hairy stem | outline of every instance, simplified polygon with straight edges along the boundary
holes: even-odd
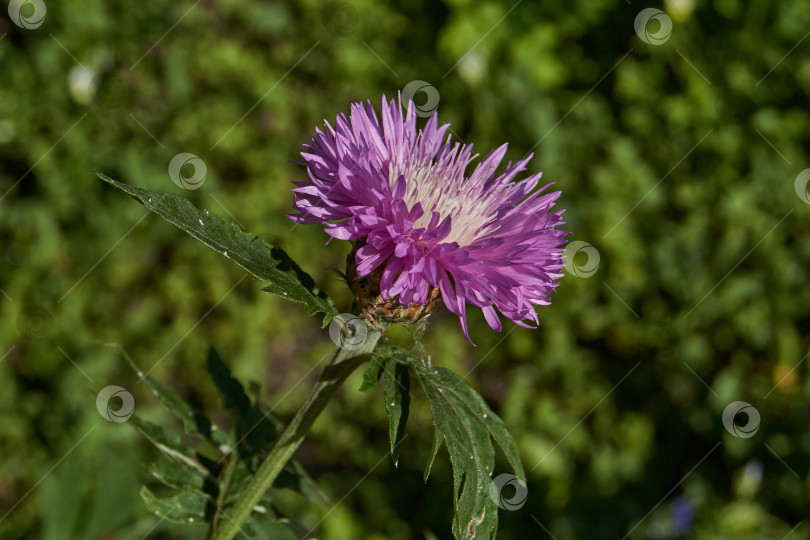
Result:
[[[262,496],[273,483],[304,438],[314,422],[338,388],[350,373],[363,362],[359,357],[372,351],[380,337],[380,332],[369,329],[364,342],[358,347],[336,349],[317,383],[308,397],[284,431],[235,504],[219,522],[218,526],[213,532],[210,540],[231,540],[240,530],[242,525]]]

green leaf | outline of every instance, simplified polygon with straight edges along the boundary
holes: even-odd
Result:
[[[364,392],[369,392],[376,387],[385,367],[382,358],[377,356],[372,356],[368,368],[364,371],[362,376],[363,378],[359,391]]]
[[[242,455],[246,457],[269,449],[277,437],[277,427],[272,416],[269,412],[263,412],[258,405],[252,403],[241,383],[231,375],[230,370],[213,348],[209,350],[208,361],[209,372],[217,387],[226,409],[231,409],[237,413],[237,417],[235,439]]]
[[[329,503],[329,497],[316,483],[297,460],[291,459],[286,465],[273,484],[273,489],[288,489],[298,493],[309,501],[322,507]],[[241,460],[232,480],[225,503],[226,505],[235,502],[260,465],[265,454],[251,456],[245,460]]]
[[[171,456],[181,460],[193,460],[195,457],[195,452],[183,445],[180,435],[176,432],[164,427],[153,424],[134,414],[129,420],[141,433],[161,451]]]
[[[434,430],[434,434],[431,451],[429,455],[428,461],[426,465],[423,478],[426,483],[428,479],[432,470],[432,467],[439,450],[442,444],[442,438],[440,433],[438,430]]]
[[[393,361],[409,367],[427,396],[433,417],[435,429],[433,446],[425,474],[427,479],[435,456],[442,444],[446,445],[451,461],[454,480],[454,499],[455,515],[452,534],[459,540],[478,540],[491,538],[497,527],[497,503],[490,497],[491,479],[495,461],[495,454],[491,438],[495,439],[505,455],[519,481],[525,484],[525,475],[516,446],[503,423],[463,378],[446,368],[430,366],[407,351],[398,347],[390,346],[375,351],[374,355],[388,363]]]
[[[229,445],[229,440],[226,434],[218,430],[206,416],[192,409],[190,405],[173,392],[151,377],[144,374],[128,355],[124,355],[127,362],[142,381],[146,383],[154,395],[158,397],[163,407],[180,419],[183,423],[185,432],[190,435],[201,437],[213,443],[217,448],[222,445]]]
[[[389,417],[389,430],[391,449],[391,455],[395,465],[398,464],[401,443],[403,439],[409,411],[410,398],[409,394],[410,384],[408,366],[391,359],[385,365],[385,390],[384,394],[386,411]]]
[[[229,497],[236,498],[264,457],[267,450],[277,438],[277,431],[282,424],[270,410],[265,410],[258,401],[258,394],[253,403],[248,395],[244,387],[233,375],[214,348],[210,348],[208,358],[208,366],[209,372],[217,387],[226,409],[234,410],[237,414],[236,439],[239,443],[242,460],[229,490]],[[275,487],[286,488],[299,492],[310,500],[320,505],[329,502],[327,498],[297,460],[291,458],[276,480]]]
[[[215,349],[211,348],[209,350],[207,363],[209,372],[219,392],[225,408],[234,410],[241,415],[247,415],[251,407],[251,402],[240,382],[236,379],[232,377],[230,370],[221,358]]]
[[[161,452],[160,460],[146,469],[169,486],[176,486],[176,484],[184,484],[188,487],[194,488],[209,485],[207,481],[210,471],[200,460],[200,456],[193,450],[185,446],[180,435],[174,431],[147,421],[134,414],[128,421]]]
[[[259,403],[258,388],[253,388],[254,400],[249,397],[241,383],[233,377],[229,369],[214,349],[209,349],[208,368],[226,408],[236,413],[235,438],[231,438],[208,420],[200,430],[200,422],[193,419],[199,416],[188,404],[159,383],[141,373],[135,364],[130,361],[137,374],[146,382],[165,407],[183,420],[187,433],[197,435],[211,433],[213,437],[224,437],[225,444],[232,449],[239,440],[239,450],[212,459],[201,452],[199,447],[196,451],[186,446],[180,434],[170,429],[153,424],[137,416],[131,416],[130,423],[161,451],[157,460],[145,469],[170,489],[173,496],[160,499],[144,486],[141,494],[149,509],[168,520],[180,523],[200,523],[213,521],[219,503],[225,509],[237,499],[260,464],[274,441],[280,421]],[[317,504],[322,505],[329,500],[297,461],[293,459],[287,463],[273,487],[291,489]],[[296,538],[281,521],[269,498],[264,497],[263,508],[257,508],[252,522],[242,528],[256,532],[250,534],[250,538]]]
[[[185,198],[175,195],[128,185],[113,179],[101,173],[96,173],[103,181],[126,193],[203,243],[234,261],[257,278],[271,283],[262,290],[281,296],[286,299],[304,304],[307,315],[312,316],[318,313],[324,313],[324,328],[338,312],[330,298],[316,286],[314,280],[297,265],[283,250],[271,246],[255,236],[241,231],[238,226],[206,211],[201,211]]]
[[[242,532],[245,533],[250,540],[298,540],[299,537],[291,531],[289,527],[280,521],[259,513],[255,509],[241,527]],[[239,534],[236,538],[240,538]]]
[[[155,462],[146,466],[146,470],[162,483],[167,486],[179,489],[197,491],[201,494],[206,493],[205,489],[210,485],[209,482],[216,481],[212,476],[204,473],[197,468],[191,466],[184,462],[170,458],[162,453]]]
[[[274,483],[274,488],[286,488],[299,493],[308,500],[320,506],[324,506],[330,502],[328,495],[321,489],[299,461],[295,459],[291,459],[279,475]]]
[[[176,523],[203,523],[208,520],[213,508],[213,501],[195,492],[189,491],[182,491],[169,498],[157,498],[146,486],[142,486],[140,492],[141,497],[149,510],[165,520]]]

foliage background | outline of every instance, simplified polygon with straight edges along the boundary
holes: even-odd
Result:
[[[426,80],[440,92],[439,117],[483,153],[507,140],[513,161],[537,144],[532,167],[561,189],[572,238],[594,244],[601,260],[591,278],[565,276],[537,331],[506,325],[502,335],[489,330],[479,312],[469,318],[476,349],[466,343],[455,319],[444,310],[433,316],[424,347],[433,361],[467,374],[515,435],[531,481],[525,507],[501,514],[500,538],[669,538],[807,538],[810,479],[807,362],[810,295],[808,281],[810,208],[794,191],[794,179],[807,166],[810,4],[794,1],[681,0],[664,5],[616,0],[511,2],[458,0],[377,2],[354,0],[346,7],[319,1],[205,0],[194,2],[48,1],[44,25],[27,31],[0,16],[0,356],[0,535],[4,538],[199,538],[203,529],[170,525],[146,513],[136,491],[148,479],[139,466],[157,451],[134,429],[102,420],[93,403],[98,389],[116,383],[134,393],[137,413],[165,423],[171,420],[127,367],[117,344],[153,375],[217,418],[221,405],[204,369],[205,350],[214,345],[243,381],[259,381],[266,401],[285,419],[295,412],[332,345],[327,332],[295,305],[259,291],[260,284],[154,215],[104,185],[90,172],[97,169],[135,185],[181,193],[290,252],[347,311],[351,297],[326,267],[343,264],[347,245],[329,244],[318,227],[294,227],[284,216],[290,206],[289,182],[306,174],[291,162],[317,126],[358,100],[392,96],[412,80]],[[452,511],[449,463],[439,459],[427,486],[420,480],[431,437],[429,414],[417,396],[398,469],[390,461],[382,393],[359,394],[359,375],[351,379],[297,454],[334,502],[324,509],[280,493],[291,513],[328,540],[448,538]],[[168,162],[181,151],[202,157],[208,172],[204,185],[194,192],[179,190],[167,177]],[[642,7],[664,8],[674,22],[671,39],[652,46],[637,38],[632,23]],[[750,402],[761,414],[761,426],[753,438],[734,438],[721,424],[722,410],[735,399]]]

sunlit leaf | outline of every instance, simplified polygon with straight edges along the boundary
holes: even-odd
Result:
[[[295,263],[283,250],[271,246],[256,236],[241,231],[238,226],[221,218],[215,214],[199,209],[186,199],[177,195],[137,187],[122,183],[101,173],[96,173],[102,180],[133,197],[147,207],[203,243],[229,258],[256,277],[270,283],[263,290],[293,301],[304,304],[306,313],[310,316],[320,313],[324,314],[324,328],[338,312],[330,298],[316,286],[314,280]]]
[[[426,470],[426,479],[436,454],[442,445],[447,448],[452,466],[454,481],[454,499],[455,515],[452,534],[459,540],[471,540],[490,539],[497,526],[497,503],[490,497],[491,477],[495,462],[495,453],[491,440],[495,440],[504,453],[518,480],[525,485],[525,476],[516,446],[503,423],[465,380],[447,368],[432,366],[417,358],[407,351],[398,347],[390,346],[378,350],[373,355],[386,362],[386,377],[388,373],[388,364],[394,362],[407,366],[418,381],[429,401],[435,428],[434,443]]]

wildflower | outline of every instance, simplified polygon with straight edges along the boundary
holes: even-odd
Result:
[[[496,331],[502,330],[498,312],[523,327],[539,321],[533,306],[549,304],[563,265],[561,247],[568,233],[555,228],[562,224],[562,210],[550,211],[561,192],[545,192],[548,185],[534,192],[542,173],[514,181],[526,168],[530,155],[496,173],[508,148],[506,143],[494,150],[467,175],[467,170],[474,158],[471,146],[445,139],[450,124],[439,126],[436,112],[421,130],[417,130],[414,103],[409,101],[404,118],[401,103],[381,99],[381,122],[370,102],[352,104],[349,117],[338,115],[334,128],[327,122],[301,154],[310,180],[295,182],[295,214],[288,217],[298,223],[321,223],[330,236],[353,244],[346,276],[366,318],[410,323],[427,315],[439,299],[458,317],[467,340],[466,304],[481,308],[488,324]]]

